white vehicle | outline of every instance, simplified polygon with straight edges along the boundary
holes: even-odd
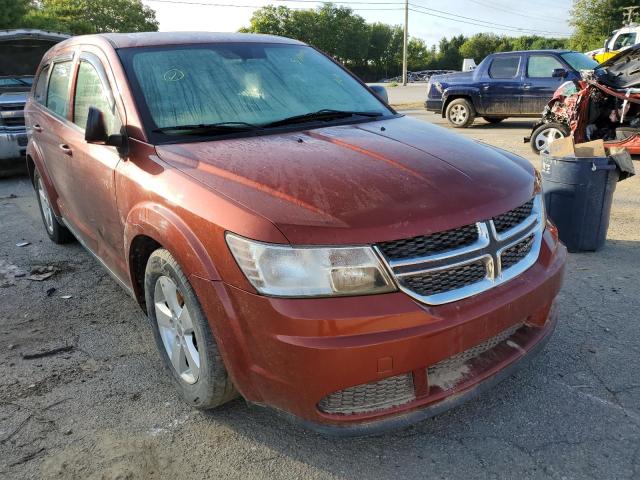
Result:
[[[587,55],[600,63],[602,63],[622,51],[636,44],[640,43],[640,25],[635,23],[626,26],[614,31],[610,37],[604,42],[604,48],[587,52]]]

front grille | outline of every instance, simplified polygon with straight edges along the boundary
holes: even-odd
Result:
[[[484,262],[480,261],[444,270],[415,275],[401,280],[401,283],[406,287],[422,296],[429,296],[461,288],[472,284],[482,280],[486,277],[486,268]]]
[[[530,216],[533,208],[533,199],[528,202],[506,213],[493,218],[495,228],[498,233],[503,233],[516,226],[522,223],[526,218]]]
[[[428,368],[428,381],[430,386],[439,387],[445,390],[450,389],[462,381],[470,369],[465,363],[494,348],[514,335],[522,326],[522,324],[516,324],[484,342],[468,349],[458,354],[443,360],[435,364]]]
[[[25,118],[23,117],[7,117],[9,118],[4,118],[3,121],[4,125],[10,127],[20,126],[24,126],[25,124]]]
[[[18,137],[17,141],[19,146],[23,147],[27,146],[28,142],[28,138],[26,135],[22,135]]]
[[[513,246],[506,249],[501,256],[501,264],[503,270],[511,267],[519,262],[531,251],[534,241],[534,236],[531,235]]]
[[[375,246],[384,258],[402,290],[423,303],[437,305],[452,302],[485,291],[522,273],[536,261],[544,225],[539,224],[540,212],[543,207],[539,196],[518,207],[488,220],[438,233],[401,240],[380,243]],[[537,255],[529,255],[535,248]]]
[[[321,399],[317,407],[322,411],[329,414],[350,415],[378,411],[401,405],[415,400],[415,392],[411,373],[387,378],[379,381],[347,388],[331,394]]]
[[[419,257],[433,254],[466,246],[471,245],[478,240],[478,230],[476,225],[468,225],[466,226],[424,236],[419,236],[402,240],[384,242],[377,245],[381,252],[389,259],[393,260]]]

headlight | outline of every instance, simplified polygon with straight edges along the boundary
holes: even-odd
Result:
[[[234,257],[246,277],[259,293],[274,296],[299,297],[316,296],[358,295],[390,292],[396,289],[383,265],[370,247],[293,247],[284,245],[263,243],[246,239],[227,232],[226,240]]]

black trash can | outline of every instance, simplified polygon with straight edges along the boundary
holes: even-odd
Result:
[[[558,229],[560,238],[570,252],[595,251],[603,247],[606,240],[613,194],[619,177],[619,171],[616,163],[609,157],[592,157],[586,158],[558,157],[542,154],[542,170],[541,170],[545,203],[547,214]]]

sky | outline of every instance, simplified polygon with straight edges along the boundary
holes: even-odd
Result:
[[[461,34],[468,36],[480,32],[491,32],[508,35],[535,34],[546,36],[566,36],[572,32],[567,22],[572,0],[425,0],[410,0],[409,25],[409,36],[421,38],[429,45],[436,44],[443,36],[450,37]],[[145,4],[154,9],[162,31],[199,31],[230,32],[249,25],[252,12],[264,5],[285,5],[291,8],[313,8],[323,3],[310,0],[144,0]],[[351,8],[369,22],[381,22],[401,25],[404,21],[403,0],[346,0],[332,2]],[[443,18],[454,15],[456,20]],[[492,25],[484,24],[489,21]]]

